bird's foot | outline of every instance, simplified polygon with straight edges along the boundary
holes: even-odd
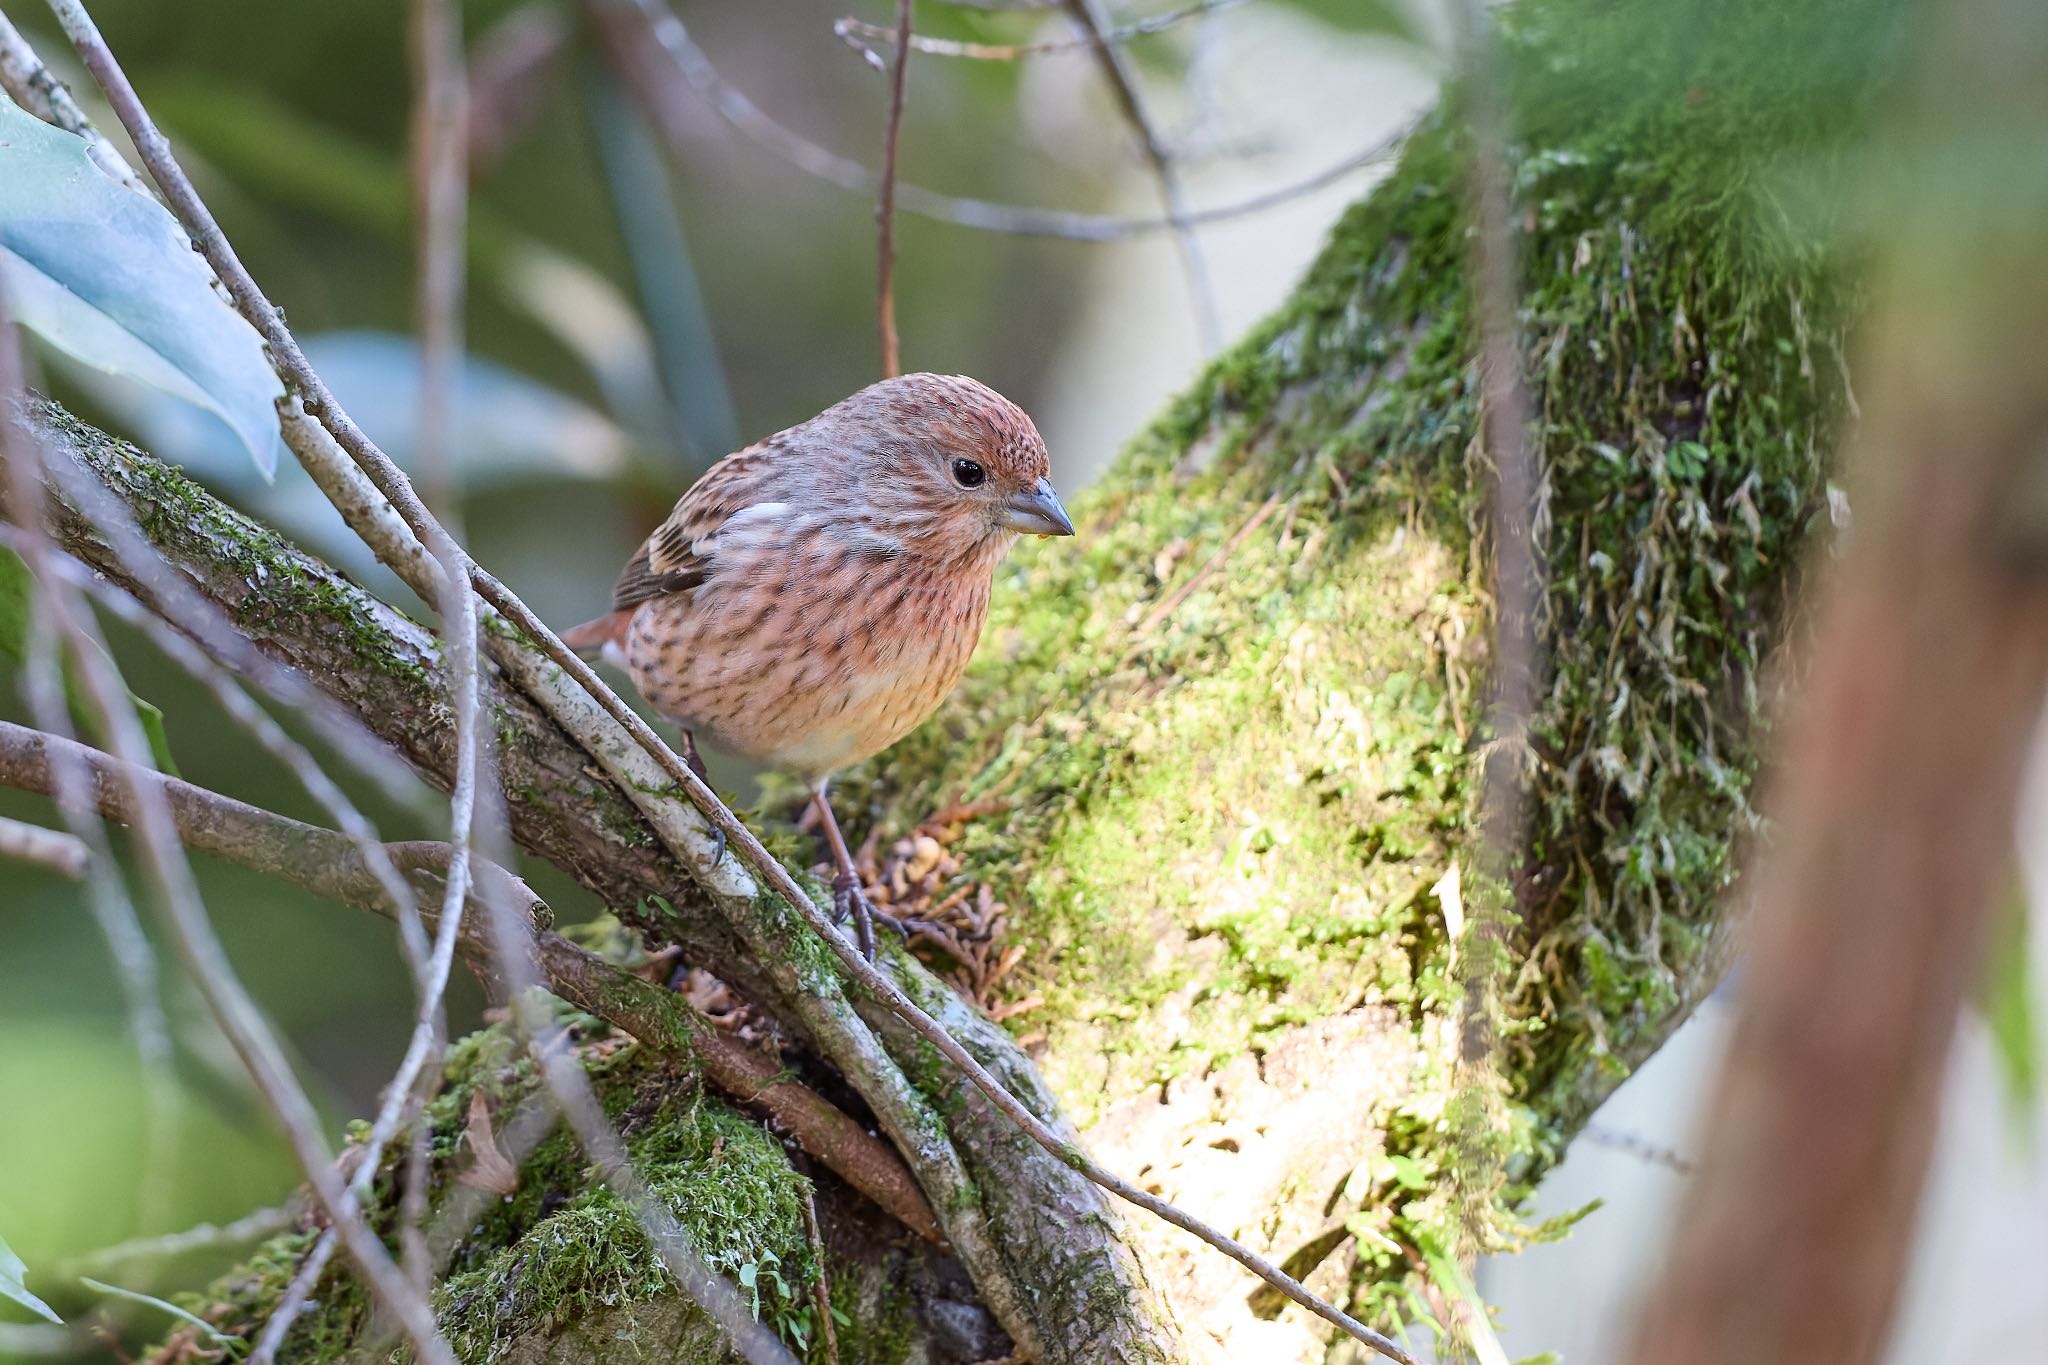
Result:
[[[850,914],[854,920],[855,941],[864,958],[871,963],[875,960],[877,951],[874,933],[875,911],[860,886],[858,878],[850,874],[843,873],[834,877],[832,884],[835,924],[843,924]],[[884,916],[884,922],[894,924]]]

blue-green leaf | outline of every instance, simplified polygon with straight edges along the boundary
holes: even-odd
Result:
[[[92,367],[138,381],[216,414],[226,423],[268,479],[274,473],[280,441],[273,401],[283,392],[256,331],[217,293],[211,275],[170,213],[154,200],[120,184],[97,167],[84,140],[40,121],[0,96],[0,263],[10,308],[18,321],[57,349]]]
[[[0,1296],[22,1305],[50,1322],[61,1324],[62,1320],[48,1305],[27,1289],[25,1284],[26,1266],[8,1246],[4,1239],[0,1239]]]
[[[607,416],[564,392],[477,355],[466,355],[454,379],[450,459],[460,488],[471,494],[535,480],[616,478],[629,467],[633,439]],[[404,469],[417,470],[420,354],[414,339],[381,331],[341,331],[301,337],[308,358],[352,417]],[[78,369],[69,375],[153,454],[218,488],[250,481],[230,435],[216,416],[134,386],[120,385]],[[295,534],[328,522],[323,498],[313,491],[304,503],[295,500],[305,483],[286,480],[277,501],[267,497],[256,505],[265,518]]]

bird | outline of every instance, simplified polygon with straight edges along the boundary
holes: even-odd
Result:
[[[613,589],[611,611],[562,635],[568,646],[621,667],[648,703],[680,728],[688,761],[703,776],[695,739],[796,777],[807,786],[832,858],[835,924],[852,918],[861,954],[874,960],[873,914],[827,793],[833,774],[887,749],[925,721],[956,686],[979,642],[998,566],[1020,536],[1071,537],[1076,530],[1051,481],[1048,449],[1029,415],[991,388],[966,376],[914,372],[869,385],[814,417],[717,460],[685,493],[627,563]]]

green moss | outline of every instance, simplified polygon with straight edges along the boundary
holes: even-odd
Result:
[[[1390,178],[1347,214],[1295,296],[1169,406],[1076,508],[1079,539],[1023,546],[1003,573],[981,655],[948,710],[888,758],[890,773],[928,776],[894,788],[881,818],[900,830],[957,793],[1008,797],[1007,814],[970,826],[960,851],[971,876],[996,882],[1029,955],[1014,990],[1047,998],[1012,1027],[1047,1036],[1047,1074],[1082,1121],[1164,1079],[1246,1051],[1294,1023],[1377,1000],[1400,1008],[1417,1046],[1409,1096],[1370,1116],[1414,1185],[1356,1192],[1392,1219],[1373,1235],[1449,1250],[1462,1212],[1441,1178],[1455,1130],[1483,1128],[1501,1206],[1513,1207],[1590,1105],[1668,1026],[1683,983],[1704,970],[1717,903],[1751,830],[1767,655],[1784,630],[1842,408],[1840,338],[1855,308],[1852,262],[1814,206],[1845,174],[1894,54],[1898,6],[1887,0],[1715,4],[1559,0],[1508,11],[1521,328],[1544,484],[1544,681],[1530,766],[1529,859],[1514,878],[1526,919],[1504,949],[1468,959],[1496,971],[1508,1109],[1466,1113],[1449,1104],[1458,995],[1436,882],[1471,849],[1485,721],[1488,567],[1462,193],[1465,158],[1457,94],[1411,138]],[[1385,1319],[1409,1314],[1405,1256],[1361,1232],[1361,1301]],[[1144,636],[1152,612],[1271,503],[1256,529]]]
[[[710,1269],[738,1279],[761,1319],[787,1331],[795,1318],[808,1319],[805,1291],[816,1273],[802,1231],[802,1186],[777,1144],[758,1125],[714,1103],[664,1104],[649,1117],[638,1141],[628,1142],[650,1190],[676,1216]],[[440,1284],[435,1303],[452,1342],[465,1361],[489,1359],[514,1338],[553,1332],[602,1311],[649,1303],[673,1294],[675,1284],[627,1205],[607,1187],[587,1188],[530,1225],[512,1242]]]
[[[105,436],[52,404],[39,407],[39,417],[63,431],[69,444],[86,455],[109,482],[125,488],[145,534],[158,544],[198,551],[197,560],[218,564],[241,580],[244,589],[238,611],[242,623],[260,631],[265,622],[313,619],[364,669],[401,680],[422,692],[430,692],[436,658],[415,651],[390,635],[374,617],[371,597],[314,571],[313,563],[275,531],[231,511],[178,471]]]
[[[855,1270],[846,1274],[835,1273],[831,1279],[837,1351],[841,1365],[903,1365],[908,1359],[917,1328],[910,1295],[893,1279],[864,1277]],[[865,1279],[874,1284],[874,1299],[863,1303],[856,1288]]]
[[[681,1296],[630,1209],[607,1187],[593,1182],[587,1160],[570,1133],[557,1128],[542,1139],[523,1163],[515,1192],[483,1204],[434,1293],[441,1326],[464,1361],[492,1360],[513,1341],[586,1330],[595,1320],[620,1337],[601,1346],[659,1358],[695,1341],[683,1358],[723,1359],[715,1332]],[[707,1265],[735,1282],[759,1317],[800,1348],[816,1332],[808,1289],[817,1273],[803,1228],[804,1180],[792,1170],[780,1144],[756,1122],[701,1093],[692,1076],[610,1036],[586,1017],[564,1010],[557,1021],[584,1044],[580,1055],[648,1188],[676,1218]],[[437,1209],[459,1188],[454,1177],[473,1160],[465,1135],[473,1097],[481,1092],[499,1130],[528,1103],[547,1103],[532,1061],[501,1027],[474,1033],[448,1049],[444,1085],[428,1109]],[[191,1304],[230,1331],[258,1331],[317,1235],[301,1229],[276,1239]],[[355,1277],[339,1266],[324,1278],[314,1308],[294,1326],[281,1361],[326,1361],[349,1355],[370,1318]],[[395,1154],[373,1187],[372,1219],[389,1234]]]

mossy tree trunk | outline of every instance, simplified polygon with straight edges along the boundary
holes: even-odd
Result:
[[[894,838],[953,801],[1001,798],[1004,813],[972,822],[952,852],[1009,905],[1011,938],[1029,949],[1014,992],[1044,997],[1001,1032],[923,976],[910,985],[1018,1085],[1037,1093],[1026,1051],[1105,1161],[1238,1235],[1383,1326],[1410,1318],[1417,1269],[1457,1245],[1469,1210],[1449,1190],[1462,864],[1472,837],[1489,628],[1458,114],[1452,106],[1414,134],[1392,176],[1351,210],[1292,299],[1177,398],[1078,507],[1078,540],[1026,547],[1003,572],[978,663],[942,716],[840,789],[854,824]],[[1846,384],[1838,343],[1849,305],[1820,222],[1802,216],[1779,173],[1828,174],[1871,103],[1892,16],[1883,0],[1786,6],[1551,0],[1509,13],[1522,338],[1537,420],[1546,671],[1532,752],[1529,854],[1514,883],[1523,914],[1503,988],[1509,1121],[1489,1138],[1503,1183],[1484,1192],[1490,1214],[1510,1209],[1598,1100],[1660,1043],[1717,978],[1728,949],[1720,906],[1748,830],[1767,674],[1809,533],[1829,507],[1824,476]],[[1045,1178],[1003,1123],[864,1002],[861,1006],[964,1157],[1023,1281],[1110,1324],[1147,1320],[1145,1272],[1115,1258],[1062,1272],[1033,1219],[1144,1242],[1180,1312],[1236,1361],[1321,1358],[1323,1329],[1266,1301],[1221,1257]],[[644,1348],[684,1340],[646,1255],[602,1256],[619,1213],[565,1168],[532,1177],[556,1202],[485,1227],[460,1253],[471,1277],[441,1296],[469,1354],[567,1360],[607,1359],[624,1331]],[[676,941],[774,1009],[782,989],[695,905],[616,790],[587,776],[516,697],[500,699],[514,818],[522,843],[561,862],[653,942]],[[720,1142],[730,1110],[591,1046],[590,1059],[636,1145],[720,1264],[809,1268],[774,1155]],[[836,1283],[861,1326],[840,1342],[843,1361],[970,1360],[989,1346],[960,1274],[888,1244],[876,1215],[825,1182]],[[411,639],[352,599],[304,596],[292,609],[349,623],[326,635],[277,626],[269,649]],[[689,1203],[722,1156],[760,1158],[751,1217]],[[236,1325],[259,1317],[289,1271],[276,1249],[222,1289]],[[427,709],[386,729],[423,766],[446,773],[446,735]],[[297,1337],[296,1360],[326,1360],[362,1329],[361,1306]],[[210,529],[173,515],[150,533],[202,558]],[[396,685],[433,695],[431,654],[406,643]],[[461,1118],[477,1077],[458,1068],[442,1114],[445,1151]],[[1108,1327],[1132,1360],[1202,1350]],[[1102,1360],[1079,1333],[1056,1356]],[[227,598],[253,578],[231,559]]]
[[[1410,140],[1393,175],[1349,212],[1292,299],[1177,398],[1082,504],[1079,542],[1029,546],[1008,569],[977,667],[946,712],[871,774],[875,819],[894,832],[947,801],[1002,797],[1006,813],[972,825],[961,858],[1004,892],[1028,965],[1014,991],[1046,1000],[1013,1024],[1101,1156],[1235,1232],[1384,1327],[1411,1315],[1410,1274],[1460,1244],[1469,1213],[1452,1195],[1462,865],[1474,842],[1490,619],[1460,126],[1454,99]],[[1527,771],[1533,799],[1515,894],[1523,916],[1502,981],[1510,1114],[1491,1136],[1492,1216],[1511,1210],[1588,1114],[1712,990],[1731,953],[1725,899],[1756,817],[1749,796],[1799,568],[1830,521],[1827,469],[1850,392],[1841,346],[1855,292],[1810,192],[1837,175],[1890,70],[1896,15],[1891,4],[1620,5],[1564,2],[1508,10],[1523,351],[1536,415],[1544,675]],[[1181,1308],[1239,1359],[1309,1359],[1321,1334],[1178,1233],[1141,1226]],[[1529,1234],[1493,1216],[1498,1245]]]

